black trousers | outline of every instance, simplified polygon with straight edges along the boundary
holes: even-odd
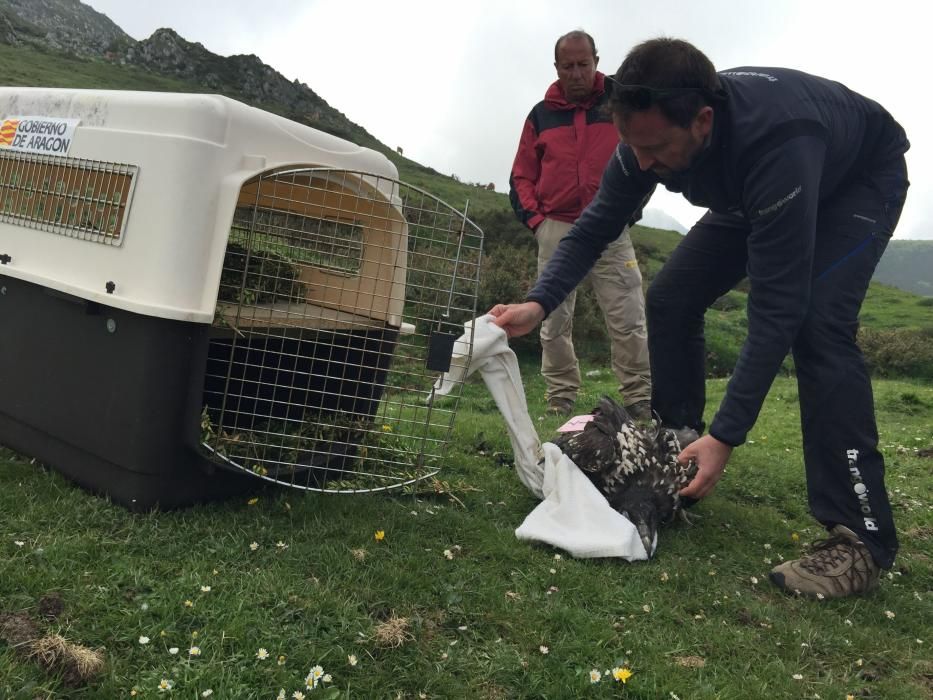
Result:
[[[884,481],[884,460],[880,453],[870,378],[856,339],[859,312],[873,272],[897,224],[908,186],[905,161],[901,158],[857,179],[820,204],[812,272],[810,302],[807,315],[792,345],[798,385],[809,507],[815,518],[828,528],[841,523],[859,535],[881,567],[890,569],[899,546]],[[746,276],[748,223],[740,217],[707,212],[688,233],[651,284],[646,301],[649,348],[653,386],[652,405],[666,424],[693,427],[702,433],[705,402],[705,368],[704,315],[707,308]]]

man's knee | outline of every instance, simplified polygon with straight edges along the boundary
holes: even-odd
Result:
[[[645,295],[646,314],[649,318],[662,318],[673,313],[679,313],[678,308],[682,306],[676,287],[666,284],[664,278],[658,277],[649,287]]]

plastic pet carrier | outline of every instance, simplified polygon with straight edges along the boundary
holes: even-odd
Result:
[[[442,401],[433,401],[435,381],[449,366],[454,340],[474,315],[483,235],[466,216],[425,192],[398,181],[395,166],[382,154],[220,96],[106,91],[0,88],[0,443],[41,460],[82,485],[131,508],[176,507],[239,491],[261,479],[304,489],[350,493],[404,487],[436,473],[455,417],[460,386]]]

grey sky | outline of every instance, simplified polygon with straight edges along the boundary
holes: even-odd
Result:
[[[141,40],[165,25],[220,55],[255,54],[288,78],[300,80],[387,145],[403,147],[406,156],[468,182],[493,182],[504,192],[524,117],[554,79],[553,42],[563,32],[582,27],[596,38],[603,72],[614,72],[629,48],[639,41],[658,35],[677,36],[697,44],[720,69],[742,65],[789,66],[833,78],[882,103],[904,126],[913,145],[907,156],[912,186],[896,237],[933,239],[933,134],[929,125],[933,99],[924,70],[930,66],[929,34],[923,3],[895,0],[876,2],[797,1],[744,3],[731,0],[633,2],[624,0],[506,2],[482,0],[454,4],[436,0],[265,0],[261,2],[238,0],[159,0],[89,0],[88,4],[107,15],[133,37]],[[689,227],[700,212],[676,195],[661,191],[651,202]]]

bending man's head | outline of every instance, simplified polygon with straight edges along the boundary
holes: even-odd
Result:
[[[705,54],[688,42],[671,38],[661,37],[643,42],[631,50],[612,79],[613,88],[610,103],[612,111],[625,120],[631,113],[645,110],[656,104],[667,120],[682,128],[687,128],[703,106],[710,105],[720,87],[720,82],[713,64]]]
[[[631,50],[611,81],[612,89],[610,103],[613,119],[623,141],[631,147],[641,168],[655,172],[662,179],[688,169],[706,143],[712,130],[714,111],[712,105],[719,98],[720,82],[712,62],[698,49],[686,41],[668,38],[658,38],[643,42]]]

